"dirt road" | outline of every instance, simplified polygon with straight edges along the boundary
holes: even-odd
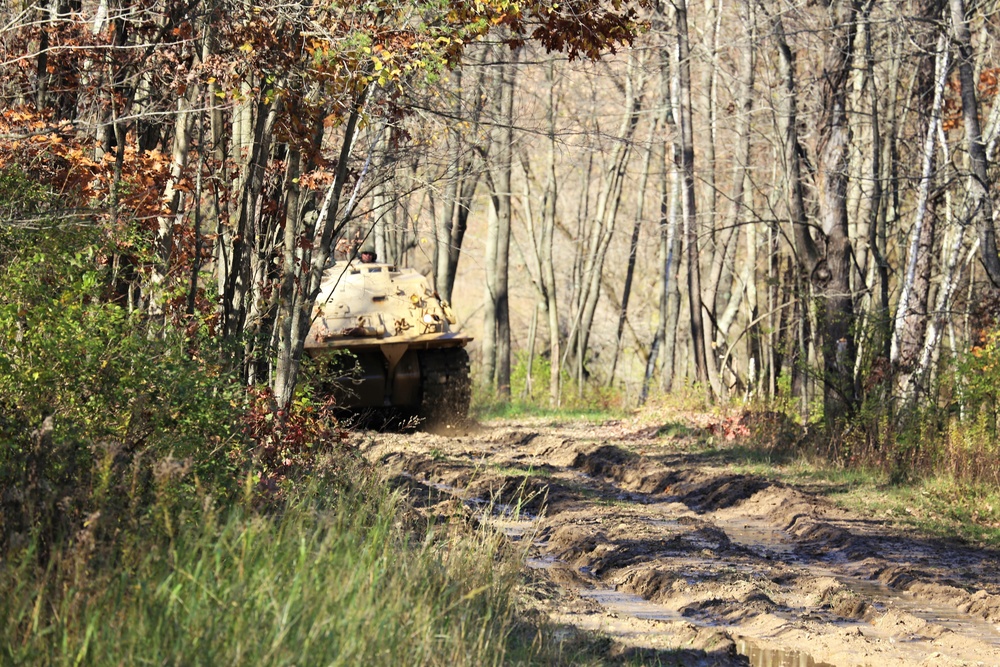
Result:
[[[526,420],[483,424],[451,435],[366,433],[360,437],[364,451],[394,482],[406,488],[421,512],[440,522],[486,515],[515,542],[528,547],[527,576],[535,604],[565,631],[591,630],[607,638],[609,653],[636,656],[653,664],[793,666],[824,665],[1000,665],[1000,553],[902,532],[879,520],[839,510],[815,489],[802,489],[759,477],[735,473],[723,453],[707,454],[699,442],[705,432],[681,422],[650,427],[626,423],[556,423]]]

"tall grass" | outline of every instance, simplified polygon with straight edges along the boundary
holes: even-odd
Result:
[[[190,513],[165,518],[168,536],[141,549],[127,550],[118,566],[93,572],[82,553],[67,552],[52,559],[46,570],[37,570],[31,547],[0,565],[0,662],[5,664],[94,665],[487,665],[504,663],[515,618],[511,600],[519,564],[503,554],[500,538],[484,532],[440,539],[432,528],[416,539],[401,526],[399,498],[368,480],[331,501],[329,489],[315,483],[274,514],[241,507],[222,510],[207,506]]]

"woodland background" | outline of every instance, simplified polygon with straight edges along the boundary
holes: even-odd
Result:
[[[14,344],[5,350],[12,422],[28,433],[61,412],[60,373],[28,344],[57,345],[50,298],[43,288],[63,273],[78,292],[70,301],[151,340],[177,338],[179,359],[258,395],[281,427],[295,400],[309,394],[301,350],[324,265],[370,240],[384,261],[422,268],[477,336],[475,376],[485,395],[557,406],[611,394],[634,406],[653,393],[694,385],[712,401],[740,400],[820,426],[834,441],[853,429],[870,451],[895,442],[899,433],[942,435],[954,418],[995,431],[994,353],[995,285],[1000,279],[995,233],[995,153],[1000,127],[995,46],[997,3],[964,0],[686,3],[300,3],[268,5],[202,0],[134,4],[125,0],[21,2],[6,7],[1,42],[3,259],[11,281],[4,323]],[[121,399],[136,422],[146,421],[148,400]]]
[[[77,588],[104,596],[107,573],[160,567],[155,542],[176,556],[177,526],[231,526],[211,508],[236,503],[247,516],[294,500],[311,471],[322,470],[342,509],[366,496],[328,398],[310,391],[316,378],[301,349],[325,265],[371,241],[384,261],[421,268],[475,336],[473,373],[482,405],[634,407],[672,391],[748,411],[728,425],[735,432],[760,434],[767,447],[800,446],[829,456],[840,465],[874,466],[898,482],[934,471],[973,484],[999,484],[1000,258],[996,249],[999,4],[994,0],[742,0],[396,1],[247,3],[239,0],[12,0],[0,6],[0,533],[6,555],[7,656],[37,657],[54,630],[84,653],[97,622],[79,610]]]

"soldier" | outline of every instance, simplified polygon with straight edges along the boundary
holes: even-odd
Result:
[[[377,261],[377,254],[375,251],[373,244],[368,243],[364,245],[360,251],[359,255],[361,263],[373,263]]]

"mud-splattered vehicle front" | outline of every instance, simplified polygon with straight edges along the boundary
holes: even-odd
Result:
[[[339,404],[349,408],[388,408],[413,414],[430,426],[450,425],[466,420],[471,396],[469,357],[465,347],[472,338],[457,330],[455,318],[447,302],[441,300],[423,275],[412,269],[402,269],[389,264],[354,261],[335,263],[325,274],[305,349],[321,370],[321,390],[333,392]]]

